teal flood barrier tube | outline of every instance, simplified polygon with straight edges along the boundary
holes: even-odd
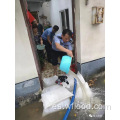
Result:
[[[76,92],[77,82],[77,81],[74,77],[74,85],[73,96],[70,103],[69,107],[63,119],[63,120],[67,120],[67,118],[71,110],[72,106],[74,102]]]

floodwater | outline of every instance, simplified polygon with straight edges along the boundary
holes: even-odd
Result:
[[[67,120],[105,120],[105,108],[104,110],[105,106],[105,77],[104,75],[102,76],[97,77],[97,79],[94,86],[91,88],[94,94],[94,96],[95,97],[91,98],[91,104],[89,104],[93,106],[88,109],[85,109],[83,106],[81,109],[75,108],[77,109],[72,109],[69,115]],[[66,110],[64,110],[54,113],[48,115],[44,117],[42,117],[43,107],[42,102],[41,102],[35,101],[37,102],[34,102],[25,106],[18,108],[16,108],[15,113],[15,120],[62,120],[66,112]],[[84,104],[82,103],[80,104],[84,106]]]
[[[91,97],[90,104],[85,104],[84,106],[84,103],[82,103],[83,107],[83,109],[75,109],[74,112],[76,114],[76,118],[73,120],[105,120],[105,76],[102,76],[96,79],[98,80],[96,81],[94,87],[91,88],[94,95],[94,96],[92,99]],[[88,107],[91,105],[93,107]],[[84,109],[84,108],[88,108],[89,109]]]

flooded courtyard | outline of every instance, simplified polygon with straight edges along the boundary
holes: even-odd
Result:
[[[91,88],[92,91],[94,95],[91,99],[89,104],[84,104],[84,102],[78,101],[80,106],[77,105],[79,104],[74,104],[74,106],[70,113],[68,117],[68,120],[105,120],[105,76],[104,72],[101,73],[94,76],[93,75],[93,79],[95,76],[96,80]],[[61,110],[61,111],[50,114],[42,118],[43,106],[42,102],[36,101],[22,107],[16,108],[15,113],[15,119],[18,120],[62,120],[67,110]]]

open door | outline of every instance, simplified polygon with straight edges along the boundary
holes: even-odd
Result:
[[[42,73],[40,64],[37,52],[37,49],[35,44],[34,37],[32,31],[31,26],[28,19],[27,14],[27,4],[26,0],[20,0],[21,6],[23,13],[27,29],[28,33],[31,46],[35,62],[38,74],[38,75],[40,82],[41,88],[43,89],[42,77]],[[70,19],[72,19],[72,23],[73,22],[71,26],[72,28],[73,26],[73,38],[74,50],[73,52],[74,56],[75,72],[76,74],[77,72],[77,59],[76,44],[76,38],[75,23],[75,1],[73,0],[71,1],[70,1],[72,5],[72,10],[71,8],[72,14],[72,18],[68,18],[70,17],[69,13],[69,9],[66,8],[64,11],[60,11],[61,13],[61,17],[64,16],[65,16],[65,18],[63,22],[65,22],[64,26],[62,26],[69,29],[70,27]],[[53,21],[52,21],[53,23],[55,22]],[[50,71],[51,73],[51,68]]]

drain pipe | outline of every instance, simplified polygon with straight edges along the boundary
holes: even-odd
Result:
[[[75,64],[75,72],[77,75],[77,70],[78,72],[77,67],[77,55],[76,42],[76,35],[75,22],[75,0],[72,0],[72,11],[73,25],[73,36],[74,46],[74,50]]]

